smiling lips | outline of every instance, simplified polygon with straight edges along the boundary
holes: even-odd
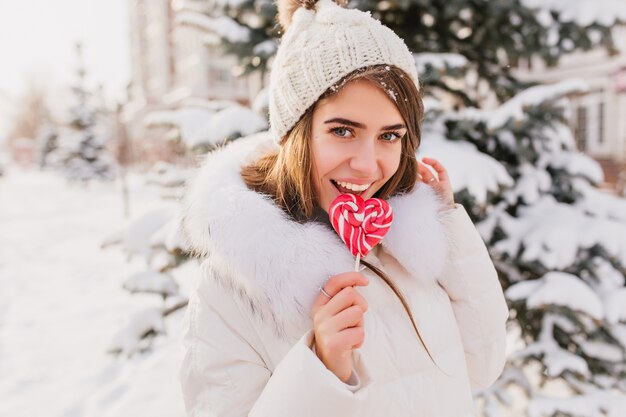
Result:
[[[369,189],[372,183],[364,184],[360,185],[342,181],[330,180],[341,193],[349,193],[357,195],[361,194],[368,189]]]

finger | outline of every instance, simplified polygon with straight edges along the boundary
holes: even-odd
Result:
[[[348,328],[358,326],[364,318],[363,311],[360,306],[354,305],[341,311],[337,314],[330,318],[324,326],[324,331],[332,333],[336,333]]]
[[[358,272],[347,272],[333,276],[325,283],[323,287],[326,292],[332,297],[341,291],[344,287],[361,286],[366,286],[369,282],[368,278]],[[322,306],[329,302],[330,299],[320,291],[320,292],[313,305],[313,312],[315,312]]]
[[[341,331],[338,335],[339,340],[337,344],[344,346],[348,349],[354,349],[359,347],[363,344],[365,336],[365,331],[364,327],[352,327]]]
[[[353,287],[347,287],[343,289],[324,305],[320,310],[321,314],[318,318],[323,320],[325,318],[334,316],[349,307],[355,305],[360,307],[364,313],[368,308],[368,304],[365,298]]]
[[[362,347],[364,340],[364,336],[358,344],[354,345],[353,345],[352,349],[357,349],[361,347]],[[365,335],[364,334],[363,332],[363,336]]]
[[[339,353],[345,354],[350,352],[355,346],[359,346],[364,341],[365,331],[364,327],[360,326],[356,326],[354,327],[350,327],[335,333],[326,338],[322,341],[318,339],[321,343],[322,348],[326,353],[331,355]]]
[[[422,181],[427,183],[431,178],[435,178],[436,180],[436,177],[432,170],[424,163],[419,163],[418,165],[419,173],[422,178]]]
[[[433,167],[433,168],[436,172],[438,176],[440,181],[446,181],[448,180],[448,176],[447,171],[443,165],[440,162],[433,158],[424,157],[422,160],[425,163]]]

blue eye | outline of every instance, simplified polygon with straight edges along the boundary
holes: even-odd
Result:
[[[346,133],[350,133],[352,132],[348,129],[343,127],[339,127],[331,129],[331,132],[335,133],[335,135],[340,137],[343,138],[347,138],[350,136],[346,135]],[[342,132],[345,132],[343,135]]]
[[[386,132],[381,135],[381,139],[382,137],[384,141],[390,141],[388,142],[394,141],[397,139],[401,138],[401,137],[398,133],[394,132]],[[386,135],[390,135],[391,136],[386,136]]]

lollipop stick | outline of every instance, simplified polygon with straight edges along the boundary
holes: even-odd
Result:
[[[359,272],[360,258],[360,254],[357,254],[356,257],[355,268],[355,272]]]

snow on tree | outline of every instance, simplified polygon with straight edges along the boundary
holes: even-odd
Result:
[[[170,138],[174,140],[179,140],[185,148],[195,153],[204,153],[235,139],[265,130],[268,128],[267,119],[262,116],[263,108],[261,104],[257,104],[258,111],[232,102],[222,100],[214,101],[196,99],[192,101],[185,102],[176,110],[160,110],[149,113],[144,120],[145,126],[149,128],[165,127],[171,129]]]
[[[511,307],[510,330],[519,332],[523,347],[513,354],[499,382],[479,394],[487,416],[496,416],[512,402],[509,387],[519,386],[528,396],[527,416],[622,416],[626,407],[626,287],[626,200],[605,194],[597,188],[604,176],[598,164],[578,151],[567,123],[566,105],[569,95],[585,93],[585,83],[573,80],[543,87],[516,79],[514,69],[522,59],[539,58],[551,66],[567,53],[595,48],[613,51],[612,26],[626,22],[626,2],[615,0],[508,0],[504,1],[434,0],[351,0],[349,6],[369,11],[402,37],[415,55],[427,110],[420,154],[436,157],[449,169],[457,201],[464,205],[476,223],[492,255]],[[179,16],[179,23],[195,26],[221,41],[224,51],[239,56],[240,74],[268,70],[280,34],[274,18],[276,9],[270,0],[195,0],[196,7]],[[568,390],[562,398],[553,398],[541,388],[549,381],[560,381]]]
[[[139,257],[141,271],[135,265],[124,280],[123,288],[134,294],[138,294],[143,296],[158,295],[161,299],[161,305],[155,305],[156,301],[148,297],[148,304],[129,312],[127,321],[113,338],[107,352],[129,356],[147,351],[151,348],[155,336],[166,332],[164,324],[165,317],[186,306],[188,299],[179,293],[179,286],[171,272],[188,259],[188,248],[181,235],[176,202],[164,202],[161,206],[154,208],[131,219],[122,227],[103,240],[102,244],[103,248],[118,244],[128,256],[129,262]]]
[[[145,351],[150,348],[154,336],[165,331],[157,317],[160,310],[162,317],[186,305],[186,298],[178,293],[179,286],[171,273],[190,259],[190,250],[182,234],[180,207],[177,203],[183,192],[185,183],[193,172],[189,167],[170,164],[162,161],[154,165],[145,178],[146,183],[160,188],[164,202],[163,206],[154,208],[132,219],[118,231],[106,238],[101,247],[118,245],[128,254],[129,260],[137,255],[143,260],[144,271],[139,272],[133,271],[125,281],[124,288],[133,293],[162,295],[166,304],[173,298],[178,300],[172,308],[152,308],[148,311],[131,312],[129,321],[114,339],[110,352],[132,354]],[[228,100],[208,100],[200,98],[189,98],[182,101],[174,109],[153,111],[144,116],[144,125],[148,128],[160,128],[165,130],[167,139],[175,142],[187,153],[193,155],[206,153],[230,141],[267,129],[268,125],[265,115],[267,107],[266,93],[261,92],[252,109]]]
[[[140,292],[145,293],[154,293],[162,295],[164,299],[168,296],[175,295],[178,293],[178,284],[169,275],[152,270],[148,270],[142,272],[136,273],[127,278],[123,286],[126,289],[132,293]]]
[[[109,139],[107,131],[98,119],[103,115],[103,109],[101,103],[95,103],[94,93],[87,89],[86,80],[86,72],[82,60],[82,49],[79,43],[76,48],[79,61],[76,84],[72,88],[75,99],[75,105],[69,109],[69,120],[67,129],[59,136],[59,154],[58,158],[65,175],[72,180],[86,182],[94,179],[103,180],[113,180],[115,173],[115,166],[113,157],[109,153],[106,146]]]
[[[38,163],[40,168],[43,169],[52,166],[56,166],[58,162],[56,160],[58,145],[58,133],[56,127],[51,124],[46,124],[40,129],[36,138],[35,137],[38,154]]]

